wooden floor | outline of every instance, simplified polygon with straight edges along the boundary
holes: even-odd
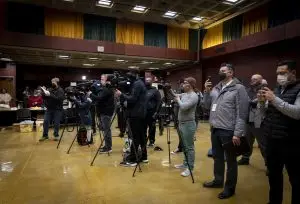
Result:
[[[79,147],[76,143],[69,154],[65,154],[75,133],[76,132],[67,133],[64,137],[60,148],[56,149],[57,142],[51,141],[38,143],[41,133],[16,133],[11,130],[0,131],[0,203],[29,204],[89,203],[112,204],[165,204],[169,203],[210,204],[222,203],[227,204],[266,204],[268,199],[268,183],[262,158],[257,148],[255,148],[250,166],[239,167],[239,178],[235,196],[228,200],[220,200],[216,197],[220,190],[206,189],[202,187],[203,182],[212,178],[212,168],[213,160],[205,155],[210,146],[210,137],[208,124],[201,124],[197,131],[195,172],[195,181],[193,185],[190,177],[184,178],[180,176],[180,171],[167,164],[168,154],[166,135],[158,136],[156,144],[163,148],[163,152],[157,152],[149,148],[149,157],[150,163],[142,166],[142,172],[137,172],[136,177],[132,177],[133,168],[119,167],[124,140],[118,137],[113,137],[113,153],[109,156],[100,154],[96,159],[94,166],[89,165],[99,143],[98,134],[96,144],[90,147]],[[172,127],[171,132],[171,150],[175,149],[178,142],[177,134]],[[285,204],[290,203],[290,187],[285,177]],[[174,165],[182,162],[182,155],[176,155],[171,158]],[[113,130],[113,136],[118,136],[118,129]]]

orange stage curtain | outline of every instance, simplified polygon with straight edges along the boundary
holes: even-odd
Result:
[[[143,23],[129,22],[121,21],[117,21],[116,30],[116,42],[118,43],[127,44],[144,45],[144,25]]]
[[[45,12],[45,35],[50,36],[66,37],[71,38],[83,39],[84,31],[83,21],[83,17],[81,14],[65,12],[66,11],[60,11],[52,9],[46,9]]]
[[[223,23],[222,23],[218,25],[208,29],[204,37],[203,44],[202,42],[202,47],[203,49],[215,46],[223,43]]]
[[[243,15],[243,19],[242,36],[246,36],[249,35],[266,30],[268,27],[268,11],[266,6],[265,6],[255,9],[248,12]]]
[[[168,25],[167,34],[167,38],[168,48],[184,49],[187,50],[189,49],[189,30],[184,28],[170,27]]]

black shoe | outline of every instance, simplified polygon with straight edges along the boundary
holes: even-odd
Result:
[[[269,170],[267,168],[266,172],[266,176],[269,176]]]
[[[121,132],[119,135],[120,138],[123,138],[124,137],[124,133]]]
[[[227,199],[231,197],[235,194],[235,191],[233,190],[225,190],[219,194],[218,197],[220,199]]]
[[[103,147],[105,148],[101,148],[99,152],[100,154],[111,153],[112,151],[112,149],[110,149]]]
[[[203,185],[203,187],[208,188],[223,188],[223,184],[220,182],[218,182],[214,180],[210,182],[205,182]]]
[[[39,141],[42,142],[49,139],[48,136],[44,136],[40,138]]]
[[[150,143],[149,142],[148,147],[154,147],[155,144],[154,143]]]
[[[241,159],[238,161],[238,165],[249,165],[249,159],[241,158],[243,159]]]

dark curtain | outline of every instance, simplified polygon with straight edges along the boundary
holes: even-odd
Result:
[[[238,16],[233,18],[229,20],[224,22],[223,25],[223,41],[224,43],[232,40],[240,39],[242,35],[243,17],[244,16],[240,15]]]
[[[44,34],[44,9],[41,7],[33,5],[17,3],[15,2],[8,2],[7,5],[7,9],[6,16],[7,14],[6,23],[6,28],[8,31],[26,33],[40,34]]]
[[[203,49],[203,41],[205,36],[207,32],[207,29],[200,28],[200,43],[199,41],[200,45],[200,49]]]
[[[268,24],[269,28],[284,24],[291,21],[298,19],[300,19],[300,13],[299,0],[274,0],[270,2]]]
[[[159,24],[151,23],[144,23],[144,45],[147,46],[153,46],[166,48],[167,46],[167,27],[168,26]]]
[[[198,30],[194,29],[189,29],[189,50],[197,52],[198,46]]]
[[[85,14],[84,17],[84,39],[94,40],[105,41],[116,42],[116,19],[114,18],[100,16]]]

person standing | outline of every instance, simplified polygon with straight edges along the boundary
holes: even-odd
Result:
[[[267,107],[264,122],[264,134],[267,139],[267,145],[266,152],[269,181],[270,188],[269,193],[269,204],[281,204],[283,199],[283,168],[286,168],[292,188],[292,204],[300,204],[300,167],[298,162],[300,153],[300,139],[299,135],[300,113],[300,81],[296,79],[296,65],[295,61],[283,61],[278,64],[276,73],[278,86],[275,88],[274,92],[265,86],[258,95],[258,99],[262,105],[260,106],[262,111]]]
[[[112,139],[111,126],[111,122],[115,107],[114,98],[114,92],[112,87],[111,86],[111,79],[106,74],[102,74],[101,77],[101,85],[100,92],[96,95],[92,93],[90,95],[91,99],[96,103],[97,107],[96,109],[98,117],[99,118],[101,123],[101,127],[103,128],[105,144],[106,145],[102,148],[101,148],[99,153],[105,153],[112,152]]]
[[[62,115],[63,107],[64,93],[63,89],[59,86],[59,78],[53,78],[51,81],[52,86],[53,87],[48,90],[47,91],[45,87],[41,87],[43,91],[42,94],[44,103],[47,110],[45,111],[43,129],[43,135],[41,139],[38,141],[44,141],[49,139],[48,136],[49,125],[54,119],[54,141],[58,141],[59,139],[59,128]]]
[[[250,100],[249,115],[248,122],[246,126],[246,135],[245,135],[249,142],[250,146],[250,151],[242,156],[242,158],[238,161],[238,165],[249,165],[249,161],[253,151],[253,146],[255,139],[256,139],[262,155],[266,166],[266,140],[263,134],[262,122],[264,118],[264,112],[261,111],[257,109],[257,102],[258,104],[257,95],[258,91],[264,86],[262,83],[263,78],[260,74],[256,74],[251,77],[251,81],[250,86],[247,90]]]
[[[224,173],[225,169],[224,156],[225,151],[227,165],[226,180],[224,189],[218,196],[219,199],[226,199],[234,195],[237,182],[238,170],[237,162],[235,154],[223,148],[223,144],[231,142],[235,145],[240,145],[240,137],[244,136],[245,132],[244,131],[248,113],[249,99],[245,88],[234,76],[234,69],[231,64],[223,63],[219,71],[220,82],[210,91],[211,83],[212,82],[206,81],[205,86],[206,90],[204,94],[204,103],[211,101],[210,119],[212,148],[214,163],[214,181],[206,182],[202,185],[207,188],[223,188],[224,182]]]
[[[184,178],[190,175],[194,168],[195,155],[194,142],[194,137],[196,130],[196,125],[195,116],[198,100],[198,96],[194,90],[196,87],[196,81],[193,77],[189,77],[184,80],[183,87],[184,93],[180,95],[176,95],[175,100],[178,104],[179,110],[178,115],[179,137],[181,138],[183,149],[185,156],[183,164],[175,165],[175,168],[184,169],[184,170],[181,174]]]
[[[152,78],[148,77],[150,78],[146,78],[145,84],[147,89],[146,97],[147,105],[146,122],[148,129],[149,145],[147,146],[152,147],[153,147],[155,142],[156,124],[156,119],[161,103],[161,97],[159,92],[156,88],[152,86]],[[147,129],[146,132],[147,134]]]

